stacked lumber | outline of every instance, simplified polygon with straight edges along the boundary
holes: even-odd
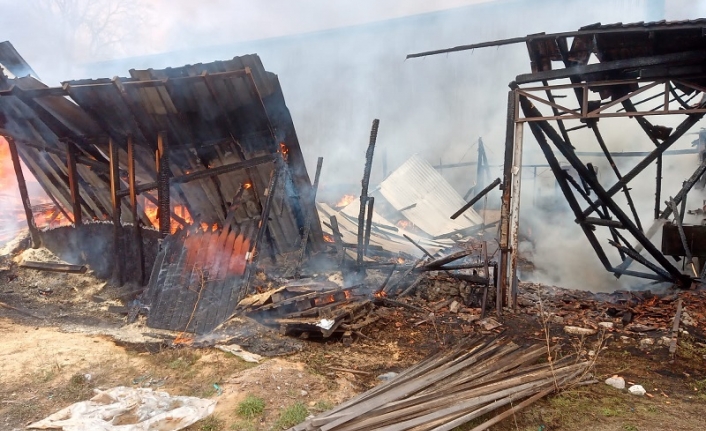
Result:
[[[335,334],[350,337],[352,333],[377,320],[374,312],[374,305],[365,290],[356,286],[343,288],[333,283],[300,280],[284,286],[248,297],[239,303],[238,311],[265,325],[278,329],[281,334],[307,338],[327,338]]]
[[[293,427],[289,431],[351,431],[374,430],[397,431],[446,431],[512,403],[512,408],[473,429],[477,431],[484,429],[545,396],[570,385],[586,383],[590,364],[568,357],[551,362],[536,363],[548,354],[546,345],[535,345],[524,348],[503,338],[485,339],[478,336],[467,339],[450,351],[436,354],[401,373],[394,378],[320,415]]]

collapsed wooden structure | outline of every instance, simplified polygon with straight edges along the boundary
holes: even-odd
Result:
[[[240,296],[239,287],[261,255],[275,257],[301,249],[304,230],[310,250],[320,248],[323,238],[314,202],[314,194],[291,118],[276,74],[266,71],[257,55],[238,56],[231,60],[159,70],[130,70],[130,77],[67,81],[57,88],[44,85],[7,41],[0,45],[0,135],[9,142],[33,241],[37,247],[41,239],[34,222],[22,174],[22,162],[77,231],[92,221],[112,221],[113,236],[99,241],[112,241],[112,271],[116,282],[134,281],[141,285],[150,280],[149,305],[158,310],[155,325],[184,330],[182,309],[188,309],[187,319],[194,307],[192,294],[202,297],[201,288],[217,285],[211,315],[194,320],[199,331],[214,326],[217,318],[230,313]],[[142,237],[144,227],[157,228],[162,238],[169,237],[157,258],[150,276],[150,262],[145,262]]]
[[[500,232],[501,258],[499,297],[505,297],[498,304],[516,305],[519,216],[524,124],[528,125],[576,218],[603,266],[617,277],[624,275],[672,283],[688,288],[693,281],[706,279],[704,260],[694,261],[688,245],[694,243],[694,231],[703,231],[704,227],[696,226],[685,233],[682,224],[687,195],[706,171],[706,162],[700,157],[700,165],[674,194],[667,195],[662,191],[663,159],[665,152],[684,136],[706,113],[706,68],[706,38],[702,35],[706,18],[691,21],[601,25],[595,24],[571,32],[536,35],[469,45],[409,55],[408,58],[516,43],[526,43],[533,72],[520,75],[511,83],[508,98]],[[646,136],[647,151],[629,172],[621,172],[616,165],[610,142],[605,141],[598,127],[600,120],[607,118],[634,119]],[[651,226],[641,221],[630,191],[630,183],[651,164],[656,168],[654,215]],[[580,129],[588,129],[595,139],[615,180],[611,187],[599,180],[594,166],[571,144]],[[669,253],[687,257],[680,266],[652,242],[652,238],[667,222],[671,215],[681,237],[682,251]],[[609,245],[616,248],[621,262],[612,262],[596,229],[606,229]],[[676,128],[659,125],[648,116],[684,116]],[[567,162],[579,177],[575,178],[562,168],[558,155]],[[627,209],[615,199],[619,193],[623,194]],[[643,270],[629,269],[635,260],[643,266]]]

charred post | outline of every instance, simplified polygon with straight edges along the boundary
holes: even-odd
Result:
[[[119,285],[123,285],[123,273],[122,269],[123,255],[121,244],[121,200],[118,194],[120,188],[119,165],[119,153],[117,143],[110,137],[109,142],[110,179],[112,210],[113,232],[113,266],[113,279]]]
[[[514,135],[514,127],[516,112],[515,91],[511,89],[508,93],[506,125],[506,134],[502,184],[502,195],[500,225],[500,236],[499,240],[500,248],[500,275],[496,295],[496,310],[499,317],[502,313],[502,308],[504,304],[503,294],[506,289],[508,281],[509,243],[510,218],[511,188]]]
[[[73,217],[73,221],[76,227],[80,226],[82,222],[81,198],[79,192],[79,182],[76,162],[77,150],[75,144],[70,141],[66,141],[67,151],[67,168],[71,198]]]
[[[302,237],[301,247],[299,251],[295,273],[296,278],[300,277],[300,270],[305,255],[312,223],[313,221],[313,213],[307,214],[307,216]],[[323,161],[323,157],[319,157],[317,161],[317,167],[314,182],[312,186],[312,201],[316,203],[316,198]]]
[[[372,221],[374,209],[374,197],[369,197],[367,207],[367,214],[365,234],[364,241],[364,255],[367,255],[367,253],[370,242],[372,227]]]
[[[167,138],[165,132],[159,132],[157,140],[157,145],[156,166],[158,182],[158,190],[159,230],[162,237],[166,237],[171,231],[170,220],[171,222],[170,197],[170,177],[169,158]]]
[[[143,246],[143,242],[138,213],[136,182],[135,155],[134,140],[132,136],[128,136],[127,142],[128,170],[128,177],[130,204],[131,212],[133,220],[133,233],[134,243],[137,253],[137,275],[140,285],[144,285],[145,281],[145,268]]]
[[[369,145],[366,154],[366,160],[363,178],[362,179],[362,189],[360,199],[360,207],[358,221],[358,236],[357,263],[361,271],[362,267],[364,252],[364,247],[365,211],[368,199],[368,190],[372,166],[374,152],[377,136],[379,124],[379,119],[375,119],[372,124]]]
[[[7,142],[9,147],[10,153],[18,184],[20,194],[30,234],[32,248],[39,248],[41,245],[41,238],[34,219],[28,192],[15,140],[9,136],[5,136]]]
[[[497,177],[497,179],[487,186],[455,213],[449,218],[454,220],[460,216],[464,212],[470,208],[481,199],[497,186],[501,184],[501,179]]]

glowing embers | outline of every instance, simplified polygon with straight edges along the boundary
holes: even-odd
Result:
[[[323,233],[323,237],[324,241],[330,243],[334,243],[335,241],[333,236],[332,235],[324,234]]]
[[[289,150],[287,146],[286,146],[284,142],[280,142],[279,146],[280,146],[279,152],[282,154],[284,160],[286,161],[288,158]]]

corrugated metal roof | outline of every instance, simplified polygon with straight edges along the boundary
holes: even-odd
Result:
[[[455,245],[453,240],[431,240],[427,238],[423,238],[418,235],[396,226],[373,210],[373,225],[371,231],[371,244],[380,246],[387,251],[394,253],[404,253],[416,257],[422,257],[423,253],[406,239],[402,235],[407,235],[427,250],[430,254],[435,254],[439,251]],[[332,214],[336,216],[343,241],[347,243],[357,243],[358,218],[359,198],[338,212],[325,203],[317,203],[320,219],[327,222]],[[332,235],[332,230],[325,225],[322,228],[325,234]]]
[[[4,42],[0,42],[0,65],[16,77],[20,77],[30,75],[37,77],[37,75],[29,65],[8,40]]]
[[[439,236],[455,231],[466,229],[482,222],[482,218],[471,208],[454,221],[449,217],[465,204],[464,200],[442,176],[434,169],[432,165],[418,155],[414,155],[385,179],[380,185],[379,191],[387,201],[417,227],[433,237]]]

